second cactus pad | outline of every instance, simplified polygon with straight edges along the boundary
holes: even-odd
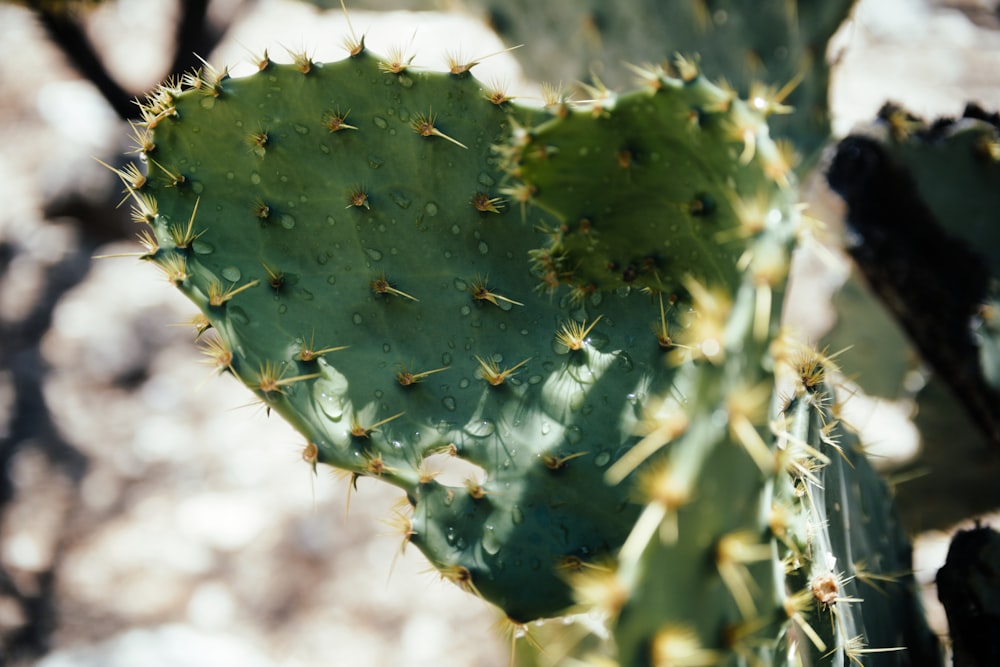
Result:
[[[500,91],[488,91],[459,66],[451,73],[413,72],[404,63],[381,60],[359,48],[351,58],[333,64],[261,62],[259,73],[236,80],[214,72],[189,75],[182,85],[163,87],[149,98],[139,139],[149,171],[123,170],[140,219],[152,227],[142,238],[150,259],[198,306],[207,355],[237,377],[308,439],[307,459],[386,481],[404,489],[410,509],[397,520],[404,539],[420,548],[446,578],[500,606],[517,622],[562,613],[572,602],[564,574],[612,555],[638,515],[627,485],[605,484],[605,470],[639,441],[646,400],[670,392],[680,368],[667,355],[694,317],[683,286],[687,280],[722,288],[734,284],[748,214],[785,203],[758,160],[740,162],[750,136],[724,131],[735,106],[706,104],[705,87],[666,80],[602,113],[562,109],[562,119],[512,105]],[[531,167],[531,143],[563,128],[587,138],[614,128],[634,157],[629,169],[614,167],[616,182],[671,183],[663,197],[603,200],[594,192],[581,199],[594,216],[597,245],[573,244],[582,212],[545,198],[562,191],[569,172]],[[683,225],[690,251],[681,262],[662,250],[674,224]],[[448,458],[470,463],[467,483],[442,483],[437,470]],[[545,290],[544,257],[559,257],[564,274]],[[599,274],[613,264],[637,266],[635,281]],[[733,163],[718,174],[699,168],[706,156]],[[758,156],[767,153],[766,126],[752,127]],[[556,164],[581,148],[568,136]],[[536,193],[554,215],[529,206]],[[656,219],[656,231],[634,221]]]

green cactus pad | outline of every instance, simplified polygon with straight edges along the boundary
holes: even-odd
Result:
[[[397,520],[404,540],[419,547],[446,578],[496,604],[517,622],[563,613],[572,603],[566,575],[613,556],[639,513],[628,484],[608,485],[605,472],[640,440],[647,398],[673,392],[684,362],[674,341],[689,340],[694,357],[711,356],[714,342],[702,329],[714,316],[695,307],[687,292],[727,290],[750,238],[792,215],[791,200],[772,167],[778,155],[759,116],[699,78],[684,83],[659,75],[647,90],[621,98],[613,109],[557,110],[557,117],[515,106],[468,75],[411,71],[403,64],[378,59],[359,48],[351,59],[324,65],[302,57],[289,66],[262,60],[258,74],[236,79],[212,72],[188,75],[183,86],[165,86],[149,97],[139,141],[150,168],[121,173],[136,200],[137,218],[151,225],[146,256],[202,310],[207,354],[219,367],[231,372],[308,439],[307,460],[390,482],[405,491],[411,510]],[[531,166],[530,142],[557,139],[566,156],[598,141],[607,149],[623,136],[636,159],[631,171],[643,183],[682,183],[665,198],[588,194],[587,202],[601,213],[597,229],[609,245],[586,251],[595,257],[625,247],[613,237],[632,238],[636,219],[660,219],[665,200],[679,202],[670,215],[685,225],[681,245],[700,254],[644,273],[634,284],[614,279],[593,289],[539,290],[539,251],[564,219],[578,219],[557,195],[561,175]],[[760,252],[746,267],[762,287],[785,278],[787,254]],[[482,471],[465,485],[446,485],[436,478],[441,459],[453,456]],[[529,206],[523,178],[537,179],[538,199],[552,214]],[[638,245],[673,231],[664,223],[635,237]],[[741,127],[739,141],[725,128]],[[628,185],[628,169],[616,181]]]

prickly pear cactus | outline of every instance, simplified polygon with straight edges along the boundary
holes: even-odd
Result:
[[[783,114],[771,120],[772,134],[793,140],[803,157],[811,155],[827,141],[829,133],[827,46],[830,38],[850,13],[855,0],[830,0],[818,3],[793,0],[632,0],[612,4],[601,0],[538,3],[527,0],[470,0],[469,4],[478,10],[507,43],[525,45],[514,54],[525,64],[525,69],[549,81],[588,80],[596,75],[606,86],[616,89],[631,85],[635,73],[628,63],[662,62],[671,51],[693,55],[704,70],[725,76],[734,89],[747,98],[778,96],[797,113]]]
[[[717,352],[716,312],[739,281],[747,239],[794,216],[791,198],[782,190],[788,164],[770,142],[760,114],[689,69],[685,81],[651,70],[645,89],[578,111],[557,102],[550,114],[514,107],[501,90],[484,89],[459,62],[450,73],[415,72],[401,60],[370,56],[359,42],[351,58],[326,65],[301,57],[288,66],[262,59],[259,73],[240,79],[205,70],[149,97],[138,139],[149,168],[121,172],[136,203],[136,217],[152,227],[143,236],[147,258],[200,308],[199,332],[209,360],[244,383],[307,437],[306,460],[381,479],[404,489],[410,509],[397,520],[403,539],[421,549],[446,578],[500,606],[517,622],[561,613],[572,603],[565,575],[614,555],[639,513],[627,484],[606,484],[605,472],[641,439],[648,397],[687,391],[677,380],[683,355],[711,359]],[[453,456],[483,470],[462,487],[447,486],[436,479],[440,460]],[[752,268],[761,281],[783,280],[787,255],[758,253]],[[694,339],[698,349],[682,350],[673,337]],[[703,294],[718,295],[719,302],[694,303]]]
[[[901,506],[908,508],[908,525],[925,528],[944,528],[963,518],[992,509],[1000,497],[992,481],[999,470],[993,453],[1000,442],[1000,402],[998,354],[998,278],[1000,272],[995,211],[1000,202],[1000,118],[971,105],[960,118],[926,122],[894,105],[886,105],[873,125],[841,141],[826,177],[849,205],[848,223],[853,233],[849,249],[867,285],[896,324],[883,324],[878,331],[878,346],[860,346],[850,356],[859,363],[847,371],[863,369],[858,382],[870,393],[894,396],[900,379],[890,380],[891,370],[883,361],[909,346],[917,352],[906,359],[912,366],[922,359],[934,372],[926,386],[919,386],[913,397],[919,404],[915,419],[923,444],[920,454],[901,474],[922,471],[897,491]],[[872,297],[856,287],[837,297],[841,318],[832,336],[835,347],[863,339],[859,324],[870,325],[875,319],[854,317]],[[931,497],[953,497],[953,501],[929,505],[920,499]],[[978,489],[975,493],[953,494],[953,488]],[[880,351],[895,342],[896,351],[884,356]],[[954,466],[955,460],[972,461],[973,465]],[[866,347],[876,354],[862,359]]]

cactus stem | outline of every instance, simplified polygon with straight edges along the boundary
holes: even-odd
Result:
[[[577,351],[581,350],[586,346],[590,332],[598,322],[602,319],[603,315],[599,315],[588,327],[585,320],[582,324],[572,320],[562,324],[560,329],[556,334],[555,338],[558,343],[572,351]]]
[[[476,355],[475,358],[479,364],[478,375],[492,386],[500,386],[519,369],[530,361],[530,357],[525,359],[512,367],[501,370],[497,362],[492,359],[486,360]]]
[[[466,150],[467,146],[437,129],[434,124],[435,116],[431,110],[427,115],[420,113],[416,114],[411,124],[411,128],[418,134],[423,137],[428,137],[435,136],[446,140]]]

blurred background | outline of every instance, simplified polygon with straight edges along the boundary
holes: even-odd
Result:
[[[217,66],[237,66],[266,50],[277,61],[291,61],[285,49],[304,50],[317,60],[341,59],[348,27],[338,3],[283,0],[106,0],[69,15],[47,10],[56,2],[0,2],[0,608],[0,665],[58,667],[310,667],[315,665],[506,666],[510,649],[494,629],[498,614],[437,577],[414,549],[401,554],[398,537],[383,523],[400,493],[362,478],[349,503],[347,480],[312,472],[300,456],[304,441],[275,417],[269,420],[248,391],[201,364],[186,322],[195,311],[154,269],[131,258],[92,259],[139,250],[118,181],[99,161],[117,165],[131,148],[129,121],[138,114],[134,101],[168,75],[198,66],[197,54]],[[842,136],[892,100],[925,117],[960,114],[966,101],[1000,108],[1000,15],[995,0],[862,0],[831,44],[828,56],[834,63],[831,97],[835,133]],[[478,0],[356,0],[349,3],[351,23],[375,52],[410,46],[417,65],[443,69],[448,53],[477,58],[513,47],[509,17]],[[625,54],[600,54],[600,30],[591,17],[581,20],[573,53],[551,49],[542,24],[532,38],[538,46],[489,57],[474,73],[485,80],[501,79],[522,98],[539,97],[539,85],[523,74],[572,83],[594,72],[612,79]],[[886,457],[902,456],[914,446],[906,405],[866,402],[856,416]],[[847,272],[827,265],[801,272],[791,315],[820,333],[832,316],[823,301]],[[929,585],[944,561],[950,525],[918,535],[915,567],[920,581]],[[817,183],[809,188],[815,212],[836,229],[841,212],[835,199]],[[939,633],[947,627],[931,586],[927,589],[928,612]],[[599,55],[580,61],[580,50]]]

